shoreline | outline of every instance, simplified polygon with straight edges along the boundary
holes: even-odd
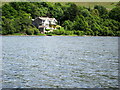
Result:
[[[48,37],[55,36],[72,36],[85,37],[120,37],[120,36],[95,36],[85,35],[81,36],[75,35],[0,35],[1,36],[50,36]]]

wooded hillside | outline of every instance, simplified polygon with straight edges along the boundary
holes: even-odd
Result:
[[[2,7],[2,34],[4,35],[18,33],[26,34],[30,35],[34,34],[37,35],[39,34],[39,30],[33,25],[31,19],[33,19],[38,16],[55,18],[59,21],[58,25],[59,23],[63,28],[59,30],[57,30],[51,33],[54,34],[60,35],[63,34],[68,35],[72,34],[81,35],[88,35],[111,36],[120,36],[120,2],[116,5],[114,6],[116,7],[110,10],[106,9],[105,7],[100,5],[96,5],[92,8],[79,5],[77,5],[74,3],[64,3],[66,4],[60,3],[41,2],[9,2],[11,3],[4,4]]]

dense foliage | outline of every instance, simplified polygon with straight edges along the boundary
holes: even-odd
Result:
[[[31,20],[33,17],[33,19],[38,16],[44,16],[53,17],[57,19],[58,20],[58,24],[65,28],[62,28],[48,34],[67,35],[74,35],[72,34],[78,35],[82,35],[109,36],[120,36],[120,1],[116,6],[116,7],[111,10],[108,10],[104,7],[99,5],[95,5],[93,9],[80,6],[75,5],[77,4],[72,3],[68,3],[64,4],[60,3],[40,2],[11,2],[2,6],[2,34],[5,35],[17,33],[20,33],[30,35],[34,35],[32,34],[38,35],[40,34],[39,30],[33,25]]]

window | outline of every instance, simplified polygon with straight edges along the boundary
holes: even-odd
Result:
[[[41,26],[43,24],[41,23],[38,25]]]

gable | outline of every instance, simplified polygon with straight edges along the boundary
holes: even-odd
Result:
[[[34,19],[34,23],[35,22],[38,24],[43,24],[41,23],[50,24],[56,24],[57,22],[58,21],[54,18],[44,17],[37,17]]]

